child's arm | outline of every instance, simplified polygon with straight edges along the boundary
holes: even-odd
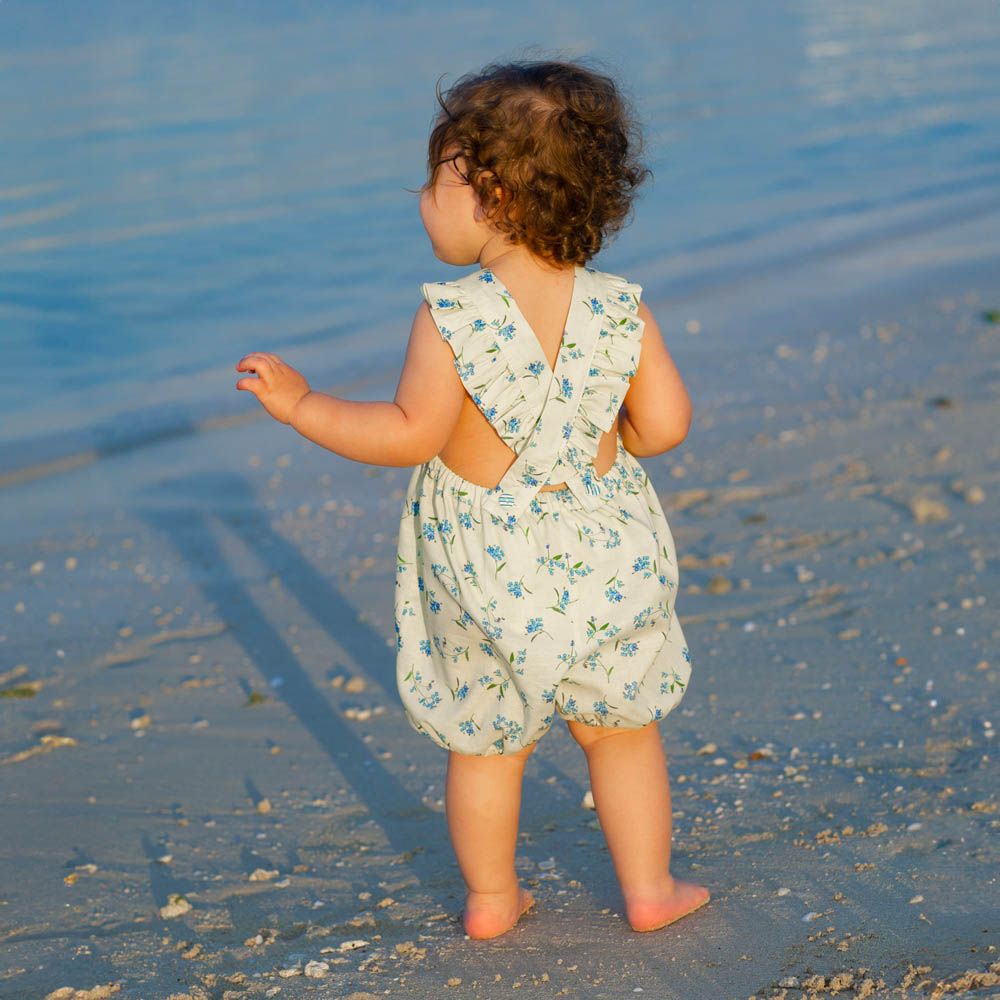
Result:
[[[674,448],[685,439],[690,425],[692,409],[691,402],[680,375],[665,345],[660,329],[645,303],[640,302],[637,315],[645,323],[641,344],[640,360],[621,407],[619,429],[625,450],[638,457],[654,456]]]
[[[236,388],[251,390],[274,418],[290,425],[306,438],[344,457],[368,464],[392,466],[410,466],[424,463],[443,449],[458,419],[465,391],[454,365],[453,353],[437,329],[426,303],[422,303],[414,317],[404,364],[393,402],[350,401],[312,390],[301,374],[272,354],[253,353],[242,358],[236,370],[256,372],[259,377],[240,379]]]

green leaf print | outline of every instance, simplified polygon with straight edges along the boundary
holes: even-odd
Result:
[[[487,685],[486,690],[490,690],[498,688],[498,697],[502,699],[505,697],[506,691],[509,685],[508,679],[501,682],[495,682]]]
[[[591,617],[587,623],[588,631],[588,639],[594,637],[600,632],[607,630],[610,626],[610,622],[606,622],[598,627],[595,617]]]

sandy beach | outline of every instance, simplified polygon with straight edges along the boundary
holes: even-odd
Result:
[[[465,940],[459,920],[464,891],[447,838],[442,798],[445,754],[407,726],[394,689],[392,594],[399,501],[410,470],[357,466],[258,416],[7,485],[0,493],[4,620],[0,645],[0,997],[31,998],[483,997],[708,999],[999,996],[996,731],[1000,370],[1000,263],[993,215],[923,237],[912,235],[680,301],[650,302],[690,383],[697,417],[687,442],[673,453],[644,460],[673,526],[682,573],[678,608],[694,653],[691,688],[662,727],[674,797],[673,873],[710,886],[711,904],[675,925],[644,936],[628,930],[595,813],[582,805],[588,786],[583,757],[563,726],[551,729],[527,765],[517,868],[539,903],[510,934],[486,943]],[[355,398],[391,398],[398,369],[375,379],[325,388]]]

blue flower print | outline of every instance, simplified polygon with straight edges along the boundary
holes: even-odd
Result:
[[[608,587],[605,591],[605,596],[609,602],[616,603],[621,602],[624,598],[624,594],[619,588],[618,582],[613,585]],[[612,580],[617,581],[617,577],[613,577]]]
[[[558,553],[554,555],[549,554],[536,557],[537,566],[547,569],[550,576],[554,575],[556,570],[565,571],[566,567],[563,557],[565,553]],[[545,549],[549,550],[549,545],[547,544]]]
[[[685,685],[685,681],[674,669],[669,672],[661,672],[661,677],[666,679],[661,682],[660,689],[661,694],[673,693],[678,688],[683,689]]]
[[[553,638],[544,628],[544,621],[542,617],[533,617],[527,622],[526,631],[531,637],[532,642],[540,635],[546,635]]]
[[[505,716],[497,714],[493,722],[493,726],[494,730],[501,731],[505,739],[513,742],[519,740],[523,732],[523,727],[512,720],[508,720]]]
[[[498,641],[503,638],[504,630],[502,626],[490,624],[489,622],[480,623],[484,633],[484,634],[494,641]]]
[[[565,615],[567,607],[570,603],[570,597],[569,590],[564,588],[561,592],[557,587],[556,592],[556,603],[549,608]]]
[[[510,682],[502,673],[499,669],[494,671],[492,676],[486,678],[487,682],[485,686],[486,690],[492,690],[496,692],[496,696],[498,700],[502,700],[505,695]]]
[[[653,612],[653,608],[648,606],[633,617],[633,627],[637,630],[645,629],[648,625]]]

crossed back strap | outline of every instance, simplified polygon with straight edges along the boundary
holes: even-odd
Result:
[[[422,288],[441,333],[454,349],[456,368],[469,395],[516,457],[498,485],[485,493],[482,505],[508,523],[517,520],[541,487],[564,481],[585,507],[593,508],[605,500],[592,463],[602,433],[612,426],[638,362],[643,323],[636,316],[641,288],[619,277],[577,265],[569,313],[554,368],[550,368],[542,347],[508,290],[487,267],[455,282],[426,283]]]
[[[550,375],[531,386],[535,393],[529,398],[536,408],[537,416],[530,434],[500,482],[484,499],[484,505],[502,519],[518,518],[541,487],[564,481],[577,494],[575,468],[561,460],[583,396],[591,359],[601,334],[600,310],[601,294],[599,273],[577,266],[571,303],[554,369],[550,369],[541,345],[524,318],[512,297],[506,296],[515,321],[521,328],[520,346],[530,346]],[[475,291],[482,300],[498,293],[480,284]],[[584,486],[585,501],[589,506],[596,495]],[[484,310],[490,308],[490,301],[481,303]]]

